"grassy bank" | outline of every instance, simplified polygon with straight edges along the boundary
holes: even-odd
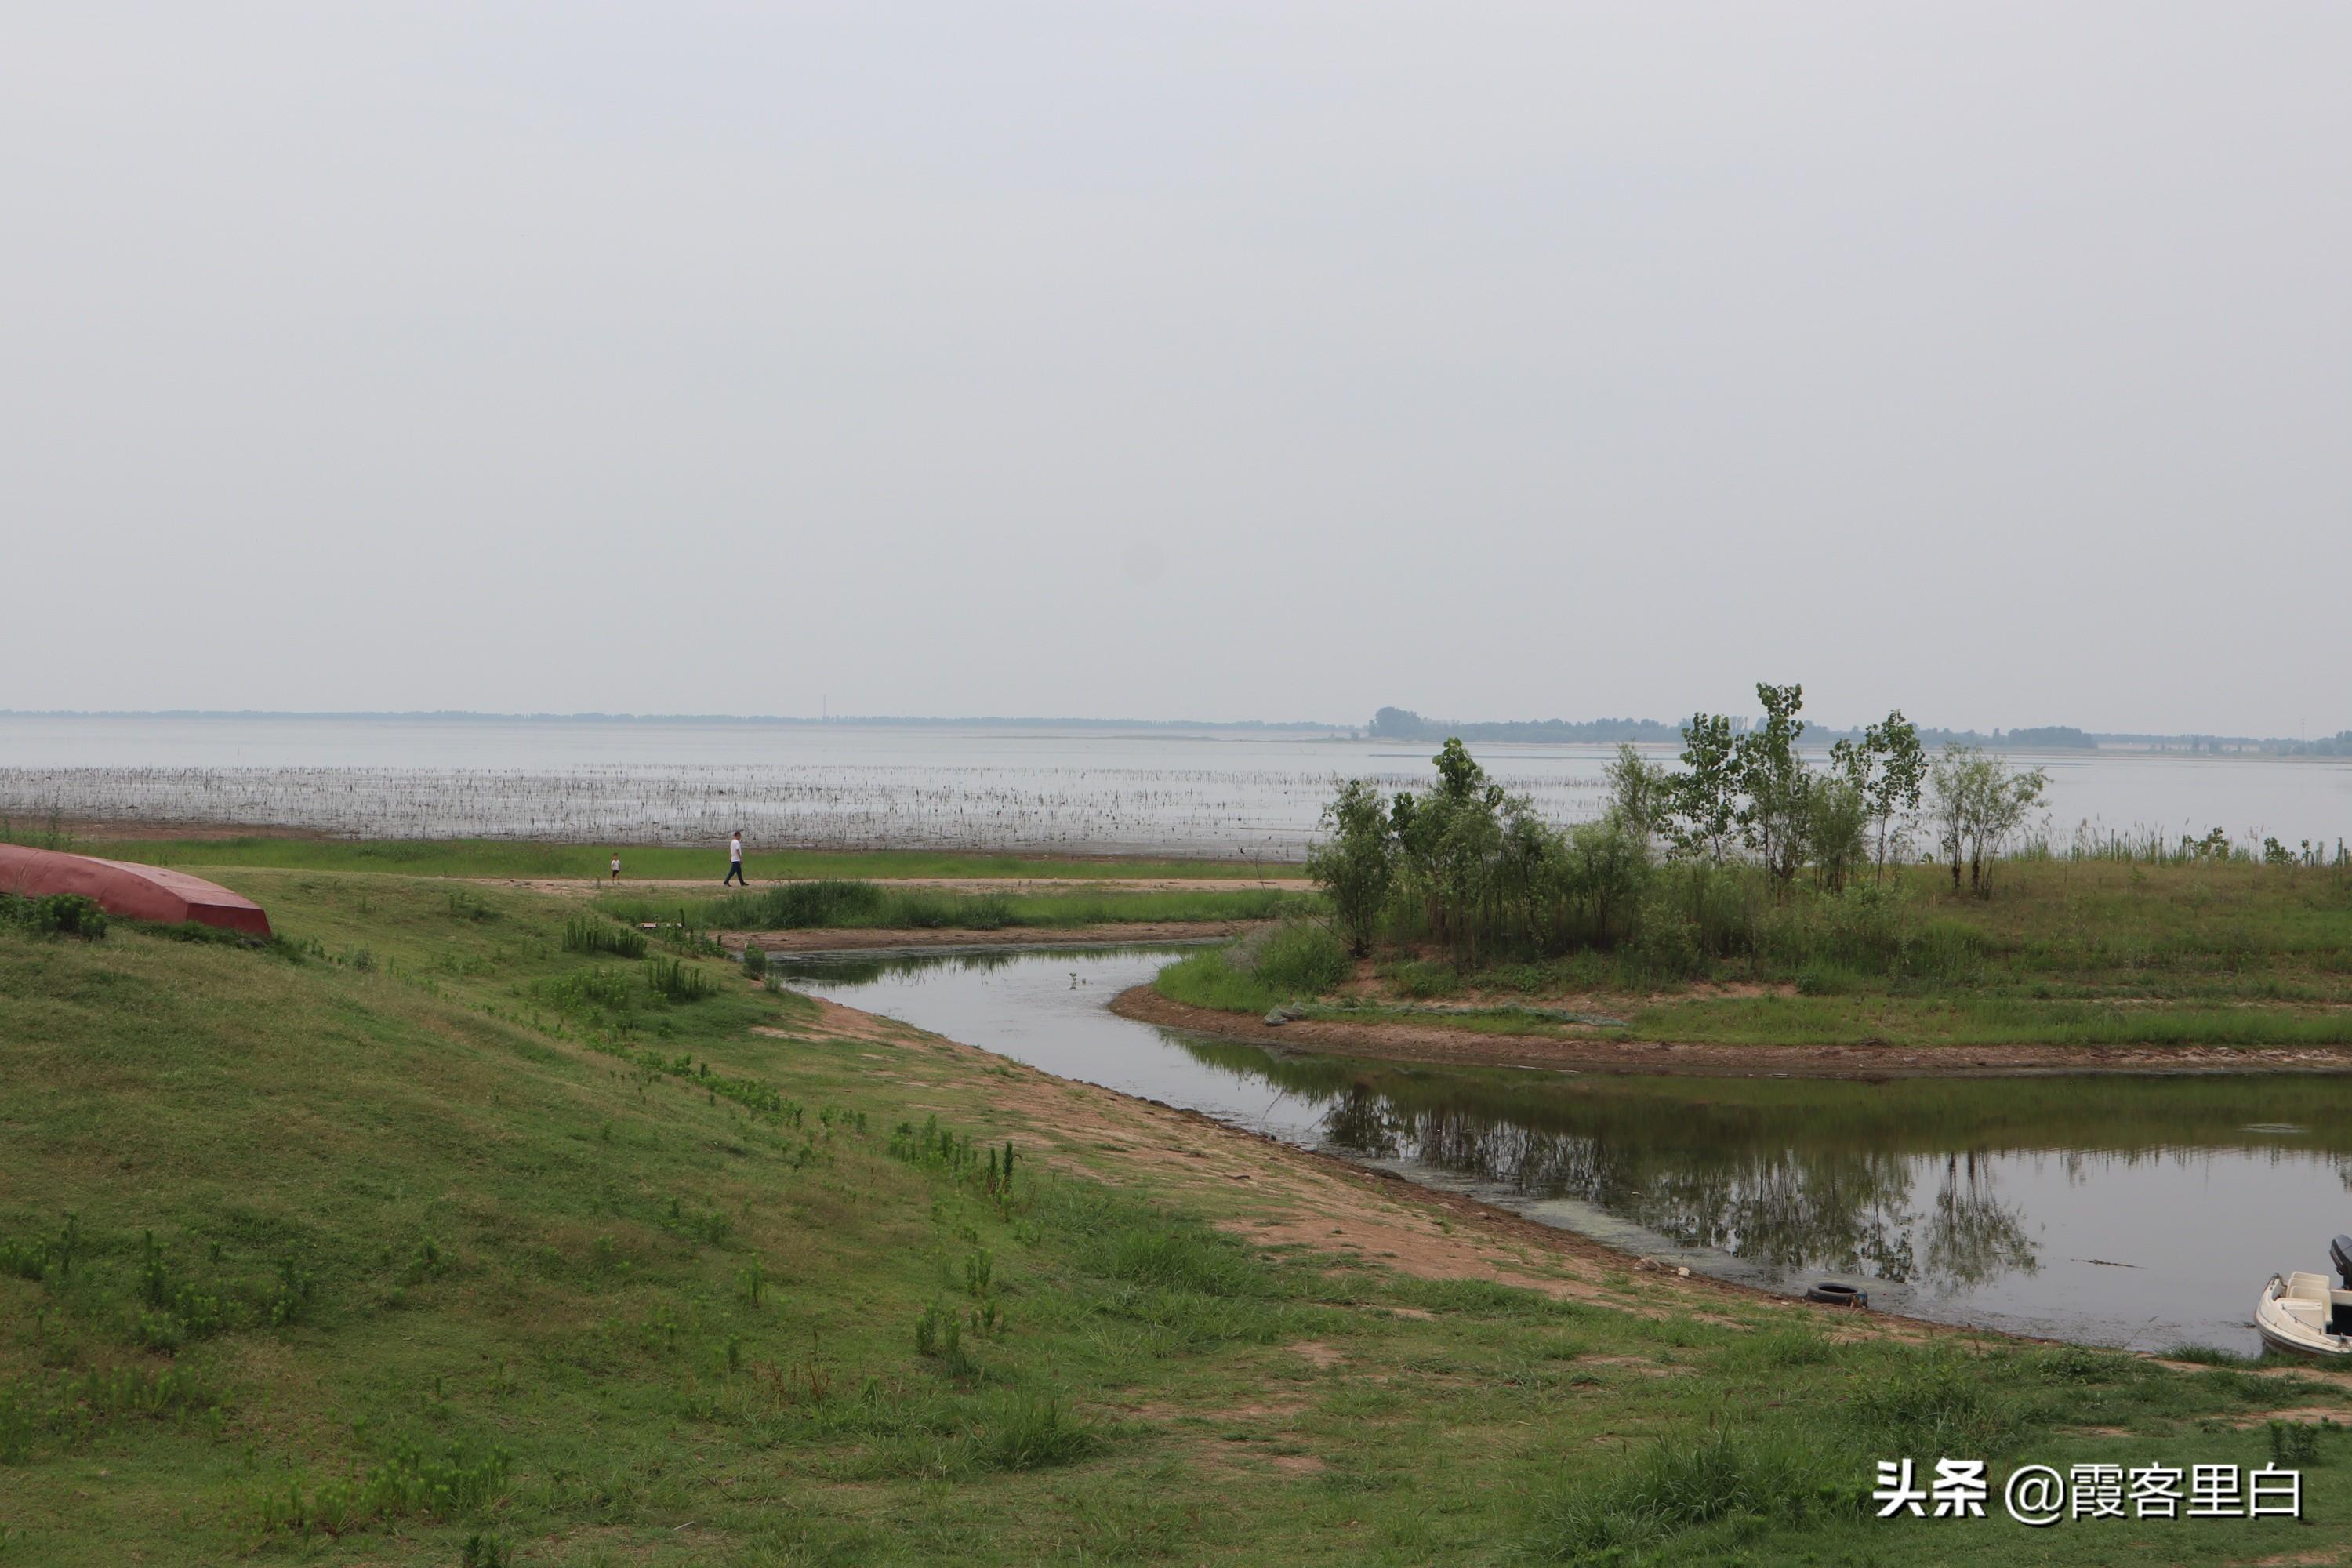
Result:
[[[624,922],[680,921],[699,930],[768,931],[822,929],[877,930],[995,930],[1024,927],[1062,929],[1114,924],[1264,920],[1314,911],[1321,901],[1313,894],[1259,889],[1171,891],[1054,891],[964,893],[860,881],[830,880],[790,883],[724,897],[692,899],[620,893],[599,897],[596,908]]]
[[[624,859],[625,879],[720,879],[726,869],[726,838],[722,833],[707,847],[572,845],[496,840],[339,840],[264,836],[138,840],[68,839],[60,845],[86,854],[171,866],[378,872],[432,877],[605,879],[614,853]],[[768,849],[747,847],[745,874],[757,881],[790,879],[1053,879],[1247,880],[1265,875],[1296,874],[1293,867],[1189,859],[1032,857],[919,851],[841,852]],[[20,822],[18,838],[47,841]]]
[[[226,879],[267,905],[289,942],[277,952],[117,926],[100,942],[0,931],[0,1563],[685,1563],[1153,1562],[1514,1563],[1669,1554],[1675,1562],[2223,1563],[2352,1545],[2352,1437],[2296,1414],[2338,1392],[2226,1368],[2181,1372],[2095,1351],[1897,1341],[1863,1322],[1624,1272],[1265,1145],[895,1028],[827,1016],[714,962],[568,950],[575,903],[391,877],[243,870]],[[2076,1521],[2040,1532],[1993,1520],[1874,1521],[1859,1503],[1878,1458],[1968,1453],[2011,1463],[2260,1463],[2305,1447],[2307,1522]]]
[[[1633,1038],[1738,1045],[2352,1046],[2352,879],[2333,869],[2209,862],[2169,867],[2026,860],[2004,864],[1990,899],[1955,896],[1937,872],[1915,867],[1893,873],[1884,897],[1829,899],[1801,888],[1758,917],[1759,940],[1733,957],[1630,946],[1537,961],[1503,954],[1472,964],[1411,942],[1385,944],[1361,971],[1272,988],[1233,984],[1216,956],[1198,955],[1162,976],[1162,994],[1195,1005],[1253,1013],[1282,1001],[1320,1001],[1322,1014],[1428,1021],[1404,1009],[1433,1005],[1489,1011],[1475,1027],[1541,1029],[1507,1011],[1519,1005],[1581,1007],[1626,1018]]]

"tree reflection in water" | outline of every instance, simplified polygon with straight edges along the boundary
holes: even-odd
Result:
[[[1637,1224],[1685,1247],[1718,1249],[1785,1276],[1847,1272],[1948,1291],[2039,1270],[2033,1228],[2021,1206],[1997,1190],[1994,1156],[2034,1150],[2059,1152],[2071,1175],[2152,1158],[2196,1158],[2216,1146],[2245,1147],[2279,1135],[2279,1100],[2304,1100],[2319,1089],[2311,1081],[2102,1079],[2094,1092],[2051,1079],[1894,1081],[1628,1079],[1433,1068],[1272,1056],[1255,1047],[1170,1037],[1205,1064],[1272,1083],[1320,1107],[1325,1144],[1363,1158],[1416,1161],[1533,1199],[1572,1198]],[[2303,1138],[2278,1151],[2283,1159],[2323,1152]],[[2352,1091],[2331,1084],[2323,1093],[2352,1110]],[[2300,1120],[2308,1127],[2320,1110],[2305,1102]]]

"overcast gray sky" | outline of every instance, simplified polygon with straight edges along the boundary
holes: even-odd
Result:
[[[1755,679],[1803,679],[1814,715],[1838,722],[1902,705],[1925,722],[2293,733],[2352,726],[2344,626],[2352,539],[2352,6],[2331,4],[1806,5],[981,4],[112,5],[82,0],[0,12],[0,493],[9,644],[0,706],[1051,713],[1360,720],[1383,701],[1462,718],[1748,711]]]

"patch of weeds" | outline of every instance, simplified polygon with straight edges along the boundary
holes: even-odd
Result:
[[[680,1200],[673,1197],[660,1221],[662,1227],[688,1239],[710,1247],[721,1247],[731,1236],[731,1220],[714,1208],[694,1213],[685,1212]]]
[[[1859,1508],[1859,1490],[1831,1482],[1808,1447],[1789,1441],[1735,1436],[1727,1426],[1699,1438],[1660,1438],[1628,1469],[1608,1481],[1575,1488],[1543,1503],[1529,1546],[1539,1558],[1568,1562],[1608,1560],[1609,1554],[1650,1546],[1677,1533],[1727,1520],[1745,1520],[1775,1526],[1803,1524]]]
[[[43,1437],[51,1437],[69,1445],[86,1440],[101,1428],[123,1419],[182,1419],[207,1415],[221,1407],[221,1396],[194,1371],[175,1365],[163,1367],[138,1366],[90,1371],[46,1384],[30,1377],[0,1384],[0,1463],[20,1463],[30,1458]]]
[[[690,964],[681,959],[656,956],[648,961],[644,972],[647,987],[655,994],[673,1004],[688,1004],[701,1000],[714,994],[717,987],[708,973],[698,964]]]
[[[970,1376],[976,1369],[962,1346],[961,1317],[955,1310],[934,1304],[927,1307],[917,1324],[914,1340],[919,1355],[938,1359],[949,1376],[961,1380]]]
[[[0,1241],[0,1272],[39,1282],[53,1271],[62,1279],[71,1276],[73,1262],[80,1248],[81,1236],[78,1213],[68,1213],[55,1237],[45,1239]]]
[[[1168,1222],[1125,1226],[1098,1239],[1095,1249],[1094,1270],[1108,1278],[1152,1288],[1214,1297],[1264,1296],[1272,1293],[1273,1279],[1244,1246],[1200,1223]]]
[[[2273,1420],[2267,1424],[2267,1434],[2273,1464],[2295,1468],[2315,1467],[2321,1464],[2319,1439],[2323,1431],[2333,1433],[2343,1429],[2331,1418],[2324,1418],[2315,1425]]]
[[[2016,1436],[2017,1413],[1988,1385],[1986,1362],[1946,1346],[1922,1351],[1890,1347],[1857,1382],[1850,1410],[1858,1426],[1894,1454],[1917,1456],[1997,1454]]]
[[[2137,1359],[2114,1352],[2079,1345],[2067,1345],[2029,1353],[2023,1364],[2044,1383],[2066,1385],[2082,1385],[2136,1381],[2144,1370]]]
[[[315,1277],[290,1258],[280,1260],[274,1284],[263,1303],[263,1314],[269,1326],[283,1327],[300,1321],[308,1313],[316,1296],[317,1285]]]
[[[1819,1329],[1808,1323],[1792,1322],[1758,1329],[1733,1341],[1721,1351],[1719,1358],[1725,1365],[1737,1367],[1770,1368],[1825,1364],[1836,1359],[1838,1348]]]
[[[564,1013],[617,1024],[625,1021],[640,1001],[640,990],[624,972],[599,965],[583,972],[538,977],[529,984],[530,997]]]
[[[341,1535],[373,1521],[395,1515],[420,1514],[450,1519],[488,1507],[505,1496],[512,1457],[501,1447],[478,1452],[455,1443],[438,1455],[428,1455],[419,1444],[404,1443],[384,1461],[357,1477],[331,1479],[310,1488],[302,1474],[249,1496],[245,1511],[257,1534]]]
[[[995,1398],[985,1411],[972,1438],[973,1458],[982,1468],[1004,1471],[1026,1471],[1066,1464],[1093,1455],[1104,1446],[1104,1439],[1092,1426],[1073,1416],[1054,1395],[1011,1391]]]
[[[85,896],[68,892],[34,898],[0,893],[0,924],[12,925],[32,936],[72,937],[88,942],[103,939],[110,927],[110,918],[96,901]]]
[[[133,1337],[143,1348],[174,1351],[185,1341],[208,1337],[225,1331],[229,1325],[224,1300],[174,1276],[152,1230],[142,1233],[142,1256],[138,1279],[138,1298],[156,1310],[140,1313],[133,1325]]]
[[[448,912],[454,918],[482,924],[500,919],[499,912],[478,895],[463,889],[447,892],[446,899]]]
[[[566,920],[562,944],[566,952],[592,954],[608,954],[632,960],[643,959],[647,950],[644,934],[593,915],[576,915]]]

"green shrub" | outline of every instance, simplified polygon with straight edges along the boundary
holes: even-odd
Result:
[[[575,915],[566,921],[562,942],[565,951],[590,954],[605,953],[634,960],[643,958],[647,951],[644,934],[593,915]]]
[[[709,974],[698,965],[690,965],[681,959],[656,957],[648,962],[645,973],[647,989],[673,1003],[684,1004],[697,1001],[712,994],[716,987]]]
[[[1334,989],[1350,975],[1352,967],[1345,944],[1327,925],[1312,921],[1286,921],[1268,931],[1243,938],[1227,951],[1227,963],[1237,971],[1253,973],[1272,992],[1286,996],[1312,996]]]
[[[59,893],[32,899],[0,893],[0,925],[13,925],[35,936],[71,936],[87,942],[105,938],[110,927],[110,918],[96,901],[79,894]]]

